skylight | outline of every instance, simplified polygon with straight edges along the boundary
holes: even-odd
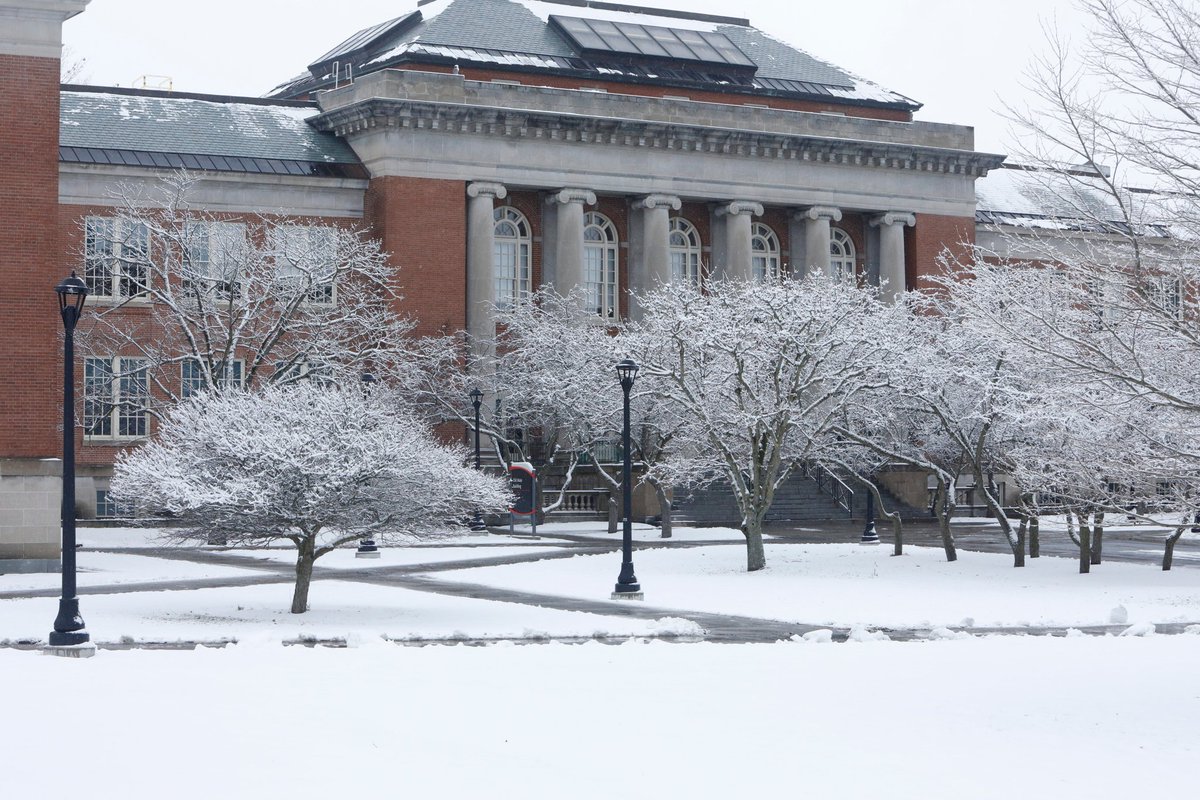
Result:
[[[724,35],[720,33],[670,28],[604,20],[552,15],[550,20],[563,31],[573,44],[585,51],[627,54],[755,69],[757,65]]]

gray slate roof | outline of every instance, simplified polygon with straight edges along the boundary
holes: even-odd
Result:
[[[358,74],[405,60],[405,55],[425,53],[447,48],[473,52],[472,60],[480,60],[482,51],[506,54],[518,53],[559,58],[588,57],[543,18],[550,14],[568,17],[610,18],[615,12],[612,3],[591,9],[578,4],[554,4],[532,0],[438,0],[418,8],[415,23],[402,25],[390,34],[372,43],[353,60]],[[877,86],[752,27],[726,22],[712,22],[709,29],[724,35],[757,64],[756,78],[821,85],[821,96],[915,108],[920,106],[909,98]],[[293,96],[301,94],[321,84],[320,76],[300,77],[277,87],[276,94]],[[634,16],[640,24],[665,27],[689,27],[697,23],[651,13],[639,13]],[[345,42],[364,42],[370,29],[355,33]],[[496,55],[496,63],[513,64],[513,58]],[[330,52],[345,52],[342,44]]]
[[[187,97],[134,95],[122,93],[65,90],[61,93],[60,147],[223,156],[334,164],[359,164],[356,155],[340,138],[314,130],[305,120],[319,113],[317,108],[295,104],[268,104]]]
[[[1170,236],[1170,221],[1176,218],[1171,197],[1142,189],[1123,187],[1119,189],[1126,211],[1122,210],[1105,181],[1098,175],[1081,168],[1064,168],[1057,170],[1007,165],[976,180],[976,223],[1055,231],[1128,232],[1130,219],[1136,229],[1147,235]]]

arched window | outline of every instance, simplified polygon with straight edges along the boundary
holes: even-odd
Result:
[[[763,223],[754,223],[752,227],[751,245],[753,273],[756,280],[762,281],[766,280],[777,281],[780,277],[780,247],[778,238],[772,229]]]
[[[527,300],[532,290],[531,247],[530,227],[524,215],[510,205],[494,209],[494,247],[493,266],[495,290],[495,301],[500,308],[510,308],[515,304]]]
[[[615,226],[606,216],[590,211],[584,217],[583,246],[583,280],[587,307],[595,310],[600,317],[607,319],[616,319],[619,315],[618,292],[618,239]]]
[[[690,222],[681,217],[671,217],[669,224],[669,245],[672,279],[674,283],[688,283],[698,287],[701,282],[700,266],[701,260],[701,244],[698,232]]]
[[[832,277],[836,283],[852,283],[856,280],[855,257],[855,250],[853,242],[846,232],[837,228],[832,228],[830,240],[830,264]]]

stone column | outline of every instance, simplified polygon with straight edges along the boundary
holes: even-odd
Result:
[[[670,212],[681,209],[681,202],[678,197],[661,194],[651,194],[635,202],[632,209],[641,212],[640,238],[641,244],[640,251],[634,253],[630,261],[630,289],[634,296],[629,305],[631,318],[638,319],[641,315],[641,309],[634,298],[638,295],[672,283],[670,251]]]
[[[467,185],[468,198],[467,297],[466,320],[473,356],[486,357],[491,350],[484,344],[494,338],[495,331],[493,305],[495,301],[494,282],[494,199],[505,199],[507,192],[505,186],[495,183],[478,182]]]
[[[805,245],[803,271],[803,275],[820,274],[832,278],[831,255],[831,222],[839,222],[843,217],[840,209],[831,207],[815,206],[796,213],[796,218],[803,221],[805,230]]]
[[[904,233],[904,226],[915,227],[915,216],[911,213],[891,211],[872,217],[869,224],[879,228],[880,238],[879,265],[880,287],[880,295],[887,303],[893,303],[906,291],[906,275]]]
[[[595,205],[597,199],[594,193],[585,189],[565,188],[549,197],[546,201],[557,205],[557,221],[554,246],[556,270],[555,289],[564,296],[573,291],[583,283],[583,205]]]
[[[720,276],[726,279],[748,281],[753,279],[752,258],[752,216],[761,216],[764,210],[761,204],[750,201],[735,201],[718,207],[716,211],[717,217],[725,219],[724,254]]]

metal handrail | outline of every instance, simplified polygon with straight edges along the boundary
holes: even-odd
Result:
[[[810,461],[802,461],[800,465],[802,473],[817,484],[819,490],[827,494],[844,510],[852,517],[854,512],[854,491],[838,476],[821,465]]]

